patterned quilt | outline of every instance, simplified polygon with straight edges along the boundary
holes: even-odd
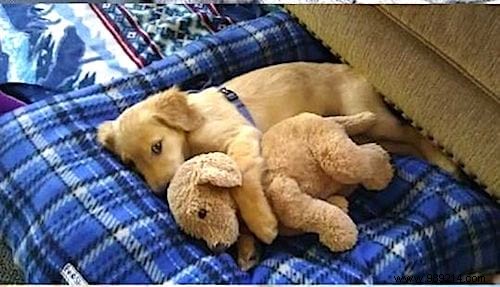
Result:
[[[183,5],[167,4],[96,4],[0,4],[0,75],[0,91],[12,94],[25,102],[30,103],[51,95],[71,91],[100,83],[105,83],[157,61],[202,37],[219,31],[232,24],[260,16],[275,8],[270,5],[259,6],[253,5],[237,5],[222,6],[210,4],[187,4]]]
[[[104,120],[114,118],[127,107],[162,89],[204,75],[215,85],[242,73],[271,64],[295,61],[333,61],[331,54],[285,13],[275,12],[254,20],[236,24],[213,35],[201,38],[157,62],[104,85],[95,85],[76,91],[55,96],[15,110],[0,117],[0,232],[13,251],[15,261],[22,268],[29,283],[66,283],[60,271],[69,266],[89,283],[359,283],[430,282],[473,282],[475,275],[500,271],[500,207],[479,189],[458,183],[434,167],[414,158],[394,156],[393,161],[397,170],[394,180],[385,191],[373,193],[360,189],[351,197],[352,215],[360,230],[359,241],[352,251],[331,254],[313,235],[283,238],[264,248],[262,262],[249,272],[241,272],[230,254],[212,254],[203,243],[188,237],[176,225],[164,200],[153,195],[142,180],[96,143],[96,126]],[[190,87],[197,90],[204,82],[193,81]]]

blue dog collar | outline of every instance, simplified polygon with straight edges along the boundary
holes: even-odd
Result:
[[[230,90],[225,87],[221,87],[217,90],[224,95],[226,99],[234,105],[238,110],[241,115],[249,122],[254,126],[256,126],[252,116],[251,115],[245,105],[234,91]],[[188,90],[187,94],[197,93],[201,91],[197,90]]]
[[[235,92],[226,88],[227,87],[220,87],[219,90],[226,98],[226,99],[234,105],[235,105],[238,110],[243,117],[253,125],[256,126],[254,121],[251,115],[246,107]]]

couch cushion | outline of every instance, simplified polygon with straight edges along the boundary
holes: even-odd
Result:
[[[499,9],[470,6],[466,9],[431,6],[421,10],[415,6],[379,6],[309,5],[305,6],[287,5],[288,9],[314,33],[370,81],[386,98],[397,106],[411,119],[413,124],[422,128],[422,132],[448,153],[470,175],[486,187],[489,192],[500,198],[500,151],[497,146],[500,139],[500,109],[498,93],[498,56],[498,46],[499,34],[492,33],[498,25]],[[458,24],[462,18],[465,24],[453,28],[440,26],[446,17]]]
[[[379,7],[385,14],[417,37],[429,47],[439,54],[458,70],[482,88],[490,95],[500,101],[500,38],[498,34],[500,30],[500,9],[494,6],[479,5],[472,8],[467,5],[443,5],[437,9],[433,6],[413,6],[385,5]]]

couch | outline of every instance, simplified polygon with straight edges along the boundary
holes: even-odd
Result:
[[[400,110],[418,129],[438,146],[449,156],[473,179],[495,197],[500,198],[500,33],[500,7],[490,5],[286,5],[287,9],[310,31],[334,52],[365,76],[387,100]]]

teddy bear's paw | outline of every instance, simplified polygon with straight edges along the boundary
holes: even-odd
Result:
[[[381,190],[387,187],[393,177],[394,171],[392,166],[390,162],[390,157],[386,150],[384,150],[381,146],[372,143],[368,144],[362,145],[362,148],[368,152],[369,164],[369,173],[366,178],[362,183],[365,188],[372,190]]]
[[[331,228],[319,234],[319,240],[333,252],[340,252],[349,250],[354,247],[357,241],[358,233],[357,229],[354,223],[352,221],[344,223],[347,225],[342,228]]]
[[[344,212],[347,213],[348,211],[349,203],[345,197],[337,195],[333,195],[329,197],[328,197],[326,201],[329,203],[338,207]]]

